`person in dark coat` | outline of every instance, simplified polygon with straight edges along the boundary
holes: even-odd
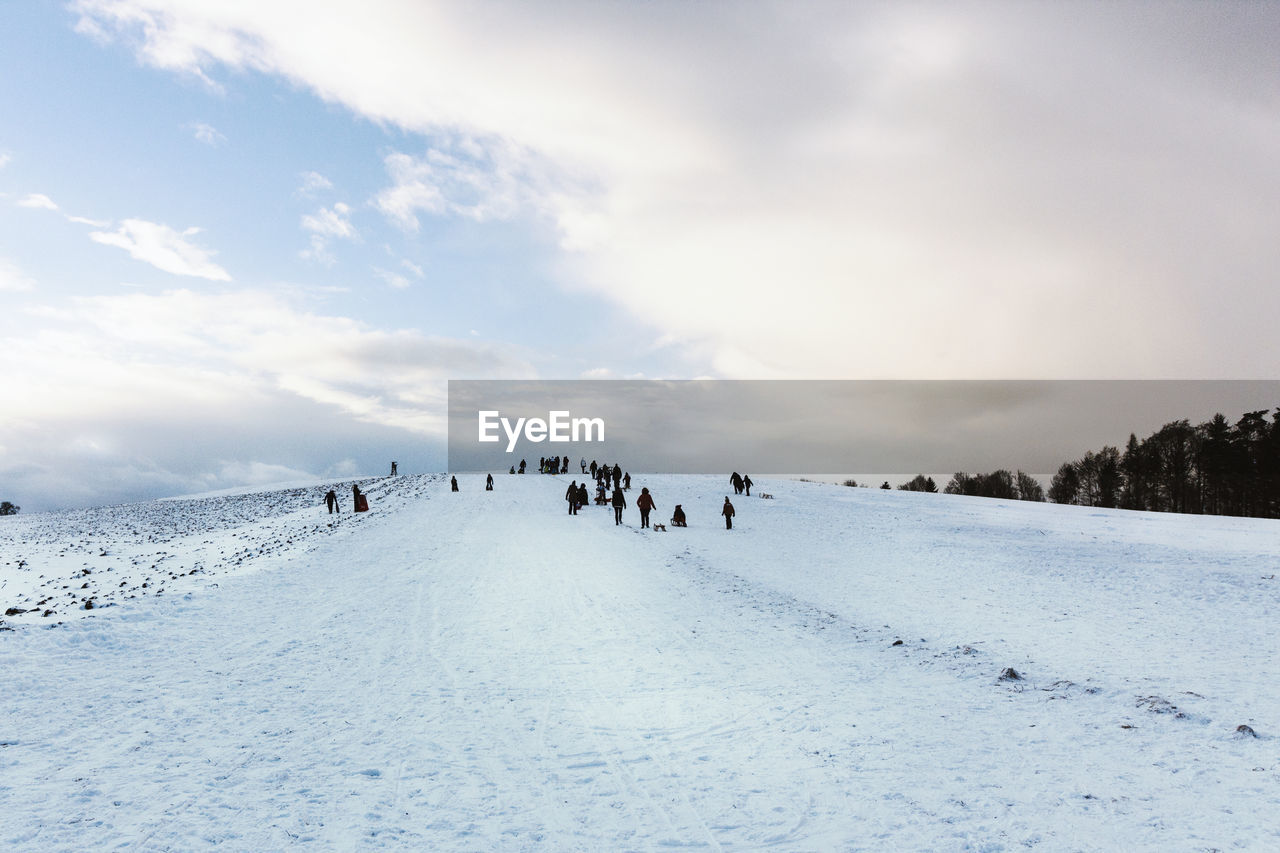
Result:
[[[493,489],[494,481],[491,473],[487,474],[485,491],[492,491]]]
[[[523,458],[519,463],[519,467],[518,474],[524,474],[526,470],[526,462]]]
[[[578,488],[577,500],[580,507],[585,507],[589,500],[589,494],[585,480]]]
[[[750,489],[753,483],[748,475],[744,475],[743,480],[743,485],[745,492],[745,496],[750,496]]]
[[[621,486],[622,471],[619,465],[615,464],[612,473],[612,477],[615,489],[620,488]]]
[[[740,475],[736,471],[731,474],[730,482],[736,494],[741,494],[743,490],[743,481]]]
[[[354,504],[358,503],[361,493],[358,484],[352,483],[353,503],[353,512],[354,510]]]
[[[686,517],[681,505],[676,505],[673,511],[671,522],[672,526],[683,527],[687,527]]]
[[[631,483],[631,477],[628,471],[623,477],[623,486],[624,490],[629,490]]]
[[[332,489],[327,492],[325,498],[325,502],[328,508],[329,514],[333,514],[337,509],[337,499],[336,492]]]
[[[622,524],[622,514],[627,505],[622,489],[618,487],[614,489],[611,502],[615,513],[615,526]]]
[[[589,469],[591,476],[593,480],[597,479],[598,466],[596,461],[592,460],[590,464]]]
[[[638,497],[636,505],[640,512],[642,529],[649,527],[649,518],[650,512],[656,506],[647,488],[642,488],[642,494]]]
[[[732,529],[732,520],[735,514],[735,510],[728,497],[726,495],[722,511],[722,515],[724,516],[726,523],[726,529]]]
[[[397,462],[392,460],[391,465],[391,476],[397,476]]]
[[[568,514],[576,515],[578,508],[578,499],[579,491],[577,481],[573,481],[566,491],[565,498],[569,505]]]
[[[456,476],[451,476],[451,492],[458,492],[459,490],[458,484]]]

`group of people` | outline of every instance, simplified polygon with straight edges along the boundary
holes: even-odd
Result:
[[[599,465],[594,459],[589,465],[584,458],[581,463],[583,474],[589,471],[597,486],[596,504],[613,506],[616,525],[622,525],[622,511],[628,506],[624,492],[630,489],[631,475],[622,471],[620,465]],[[587,505],[589,497],[586,479],[580,485],[575,479],[565,492],[569,515],[576,515],[579,509]],[[636,507],[640,510],[642,528],[650,528],[650,513],[658,507],[646,486],[636,500]],[[567,473],[568,457],[540,458],[540,472],[545,473]],[[730,481],[737,495],[744,492],[749,496],[752,483],[749,476],[741,476],[736,471],[731,474]],[[673,527],[687,527],[687,519],[682,505],[676,504],[670,522]],[[737,512],[726,495],[721,513],[725,520],[726,529],[732,529],[732,520]],[[340,511],[336,490],[330,489],[324,497],[330,515]],[[352,483],[353,508],[357,513],[364,497],[357,484]],[[485,491],[493,491],[494,481],[491,473],[486,475]],[[450,476],[451,492],[459,492],[457,476]],[[521,459],[518,473],[524,473],[527,463]],[[607,496],[611,482],[613,492]],[[392,472],[394,477],[396,466],[393,462]],[[509,473],[517,473],[514,465]]]
[[[615,526],[622,524],[623,510],[628,506],[624,491],[619,481],[615,477],[615,484],[610,497],[605,498],[606,482],[602,473],[597,481],[597,503],[611,505],[614,511]],[[565,499],[568,504],[568,514],[577,515],[579,509],[586,505],[588,497],[586,481],[580,484],[575,480],[566,488]],[[640,496],[636,499],[636,507],[640,511],[641,528],[650,528],[650,514],[657,506],[652,495],[647,487],[642,487]],[[676,504],[669,523],[674,527],[687,527],[687,516],[681,505]],[[721,514],[725,518],[726,529],[732,529],[732,520],[737,513],[729,498],[725,496]]]
[[[569,464],[569,460],[567,456],[562,457],[544,457],[539,459],[539,472],[543,474],[564,474],[568,472]],[[520,473],[524,473],[525,462],[522,460]]]

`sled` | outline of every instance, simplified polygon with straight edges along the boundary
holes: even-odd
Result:
[[[369,507],[366,495],[364,494],[360,494],[355,497],[355,512],[365,512],[369,511]]]

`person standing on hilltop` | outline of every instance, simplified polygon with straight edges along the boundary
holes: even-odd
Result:
[[[328,508],[329,514],[333,514],[337,508],[337,499],[336,492],[332,489],[327,492],[325,498],[325,502]]]
[[[627,505],[625,497],[620,487],[615,487],[612,496],[612,504],[615,514],[615,526],[622,525],[622,514]]]
[[[494,480],[491,473],[488,473],[486,480],[486,491],[493,491]]]
[[[650,513],[656,506],[646,486],[636,501],[636,505],[640,512],[642,529],[649,527],[649,517]]]
[[[732,520],[735,514],[735,510],[728,496],[726,496],[722,510],[722,514],[725,518],[727,530],[732,529]]]
[[[459,490],[458,484],[456,476],[451,476],[451,492],[458,492]]]
[[[578,507],[578,496],[579,492],[578,485],[575,479],[571,484],[566,491],[565,498],[569,505],[567,514],[576,515]]]
[[[594,480],[598,479],[597,475],[598,469],[597,462],[593,459],[590,464],[589,469],[592,479]]]

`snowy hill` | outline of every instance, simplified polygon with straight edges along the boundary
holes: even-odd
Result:
[[[487,494],[480,475],[462,475],[457,495],[441,475],[362,481],[372,512],[328,516],[321,486],[0,519],[0,607],[23,611],[4,617],[0,639],[0,838],[14,850],[203,849],[609,850],[671,848],[821,850],[1280,849],[1280,653],[1276,625],[1280,530],[1275,521],[1156,515],[779,481],[756,484],[775,499],[735,497],[735,530],[723,530],[724,477],[637,476],[629,501],[648,485],[662,523],[683,503],[690,528],[642,532],[633,506],[619,528],[601,506],[566,516],[565,477],[501,475]]]

